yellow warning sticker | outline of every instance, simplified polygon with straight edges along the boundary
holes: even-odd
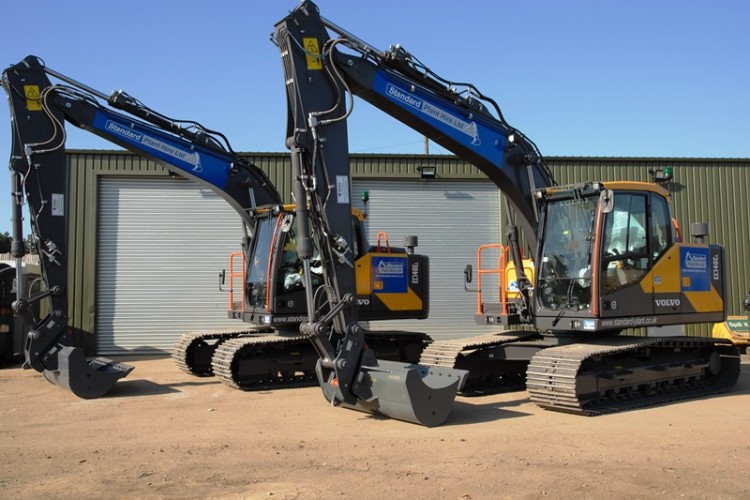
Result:
[[[303,44],[306,52],[307,68],[309,70],[322,70],[322,60],[320,57],[320,52],[317,38],[313,37],[303,37]]]
[[[26,98],[26,102],[27,110],[32,111],[38,111],[42,110],[40,91],[38,85],[24,85],[24,93]]]

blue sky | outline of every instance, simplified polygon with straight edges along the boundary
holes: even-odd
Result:
[[[556,156],[750,157],[750,2],[742,0],[695,1],[691,0],[574,1],[534,0],[466,0],[459,2],[416,0],[382,0],[375,2],[318,0],[322,15],[381,50],[399,42],[439,75],[454,81],[470,82],[499,103],[507,120],[535,141],[544,155]],[[81,0],[37,0],[32,7],[16,2],[5,5],[0,42],[0,63],[4,68],[30,54],[41,56],[49,67],[105,93],[121,88],[159,112],[175,118],[192,119],[227,135],[236,151],[285,151],[286,109],[282,71],[277,48],[268,39],[275,23],[297,4],[296,0],[183,2],[174,0],[131,0],[124,2]],[[350,121],[350,151],[373,153],[423,153],[423,137],[359,100]],[[68,148],[112,149],[113,145],[84,132],[69,130]],[[9,174],[0,175],[0,232],[10,230]],[[9,158],[11,136],[6,104],[0,114],[0,159]],[[447,153],[433,143],[430,153]]]

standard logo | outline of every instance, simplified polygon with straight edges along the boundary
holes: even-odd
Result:
[[[133,130],[108,119],[105,124],[105,129],[112,133],[151,149],[158,153],[166,155],[191,165],[191,170],[197,173],[203,171],[200,161],[200,155],[196,152],[188,152],[155,138]]]
[[[455,115],[411,94],[395,85],[388,83],[386,86],[386,95],[393,99],[411,107],[432,118],[454,129],[467,135],[472,139],[471,144],[475,146],[481,145],[477,124],[473,121],[466,121]]]
[[[685,254],[684,267],[688,270],[705,271],[707,268],[707,257],[705,253],[699,253],[687,251]]]

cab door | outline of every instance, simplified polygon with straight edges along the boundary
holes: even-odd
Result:
[[[600,277],[601,303],[600,313],[602,318],[639,316],[644,317],[653,315],[653,283],[643,281],[652,265],[652,258],[649,250],[651,237],[649,227],[649,192],[639,192],[615,191],[612,210],[606,214],[603,226]]]
[[[683,305],[681,301],[682,287],[679,269],[680,261],[679,249],[672,247],[677,240],[668,201],[663,197],[655,193],[651,193],[649,214],[650,218],[650,251],[653,262],[652,269],[648,276],[648,283],[643,283],[652,287],[653,296],[654,312],[657,315],[681,313]]]

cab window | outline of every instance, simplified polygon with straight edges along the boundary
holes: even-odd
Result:
[[[604,285],[605,293],[611,292],[622,287],[634,284],[642,278],[650,267],[650,257],[648,247],[647,194],[616,193],[613,209],[606,217],[605,226],[602,264],[604,275]]]
[[[651,253],[654,260],[656,260],[671,246],[673,239],[673,226],[668,203],[666,199],[661,196],[652,193],[651,200],[651,237],[652,248]]]

